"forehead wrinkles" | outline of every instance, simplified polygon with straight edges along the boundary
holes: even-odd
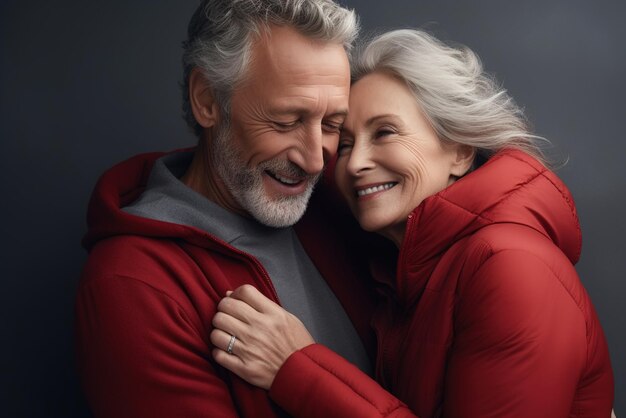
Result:
[[[270,34],[261,36],[253,45],[252,61],[247,79],[240,85],[243,100],[248,100],[260,106],[269,105],[268,112],[273,113],[313,113],[332,114],[345,112],[348,106],[349,84],[349,67],[346,54],[341,45],[311,40],[288,28],[274,28]]]
[[[339,96],[345,96],[347,99],[349,92],[349,73],[338,66],[333,65],[332,67],[319,65],[301,66],[288,65],[282,68],[278,67],[276,62],[273,62],[273,71],[267,72],[266,77],[269,82],[273,83],[277,90],[286,89],[303,89],[314,88],[326,92],[330,97]]]
[[[297,89],[281,98],[276,98],[275,102],[278,106],[283,105],[291,105],[292,108],[294,103],[301,103],[304,111],[304,107],[329,107],[333,106],[337,107],[341,106],[341,109],[333,109],[339,111],[345,111],[347,106],[347,94],[341,94],[341,92],[334,93],[326,89],[320,89],[313,87],[310,88],[302,87]]]

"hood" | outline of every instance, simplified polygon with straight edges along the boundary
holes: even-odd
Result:
[[[83,247],[89,251],[100,240],[119,235],[139,235],[149,237],[163,237],[188,239],[192,240],[199,233],[194,228],[153,220],[132,215],[121,210],[139,197],[146,187],[153,166],[156,161],[169,153],[156,152],[137,155],[116,165],[105,172],[97,182],[89,202],[87,216],[87,223],[88,231],[82,242]]]
[[[528,226],[548,238],[575,264],[579,258],[582,244],[579,222],[571,193],[557,176],[532,157],[521,151],[508,149],[499,152],[480,167],[437,194],[426,199],[409,216],[405,238],[400,253],[400,259],[407,261],[403,267],[415,270],[435,259],[456,242],[482,228],[492,224],[509,223]]]

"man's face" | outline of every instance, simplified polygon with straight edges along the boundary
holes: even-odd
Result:
[[[284,227],[294,224],[304,213],[315,183],[319,177],[327,160],[336,152],[340,128],[347,114],[350,78],[348,60],[342,45],[310,40],[289,27],[274,27],[253,44],[252,58],[245,81],[235,89],[231,98],[231,123],[223,123],[213,142],[211,153],[219,174],[233,198],[243,209],[264,224],[275,227]]]

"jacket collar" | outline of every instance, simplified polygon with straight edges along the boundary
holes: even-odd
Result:
[[[439,193],[424,200],[409,216],[404,239],[398,258],[396,284],[399,294],[410,298],[420,294],[437,262],[445,251],[458,241],[486,226],[499,223],[510,223],[528,226],[545,236],[561,249],[574,265],[579,259],[582,241],[579,223],[572,196],[560,179],[535,159],[527,154],[517,150],[508,149],[499,152],[478,168]]]

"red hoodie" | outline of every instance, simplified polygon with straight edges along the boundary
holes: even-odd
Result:
[[[90,253],[82,274],[76,302],[76,327],[78,364],[88,401],[96,417],[118,418],[199,417],[249,417],[270,418],[287,415],[268,398],[268,392],[252,386],[221,368],[212,360],[209,336],[217,304],[227,291],[246,283],[256,286],[268,297],[278,302],[278,298],[265,270],[257,260],[203,231],[190,227],[137,217],[120,210],[138,197],[144,189],[154,161],[164,154],[153,153],[135,157],[112,168],[98,182],[89,205],[88,218],[89,231],[83,243]],[[375,341],[370,322],[375,302],[366,279],[370,276],[365,265],[355,262],[361,247],[360,241],[350,244],[344,241],[350,222],[343,222],[336,212],[328,213],[328,198],[317,190],[306,215],[296,228],[303,246],[341,303],[373,360]],[[324,349],[317,344],[311,350]]]
[[[271,389],[270,396],[294,416],[301,417],[482,417],[610,417],[613,400],[613,377],[605,338],[592,304],[573,267],[580,255],[581,239],[579,224],[571,195],[559,178],[523,152],[509,150],[499,153],[481,167],[438,194],[427,199],[410,214],[394,277],[383,274],[379,267],[377,276],[385,287],[386,301],[380,305],[373,322],[378,335],[377,380],[409,406],[413,413],[385,397],[385,390],[355,369],[341,368],[336,354],[313,346],[294,353],[280,370]]]

